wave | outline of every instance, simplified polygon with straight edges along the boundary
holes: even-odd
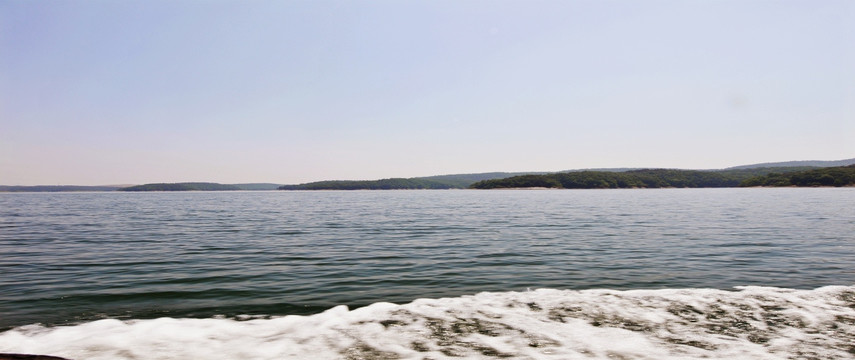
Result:
[[[544,289],[521,292],[493,292],[453,298],[421,299],[405,304],[377,303],[353,310],[340,306],[309,316],[214,318],[200,319],[100,320],[71,326],[49,327],[31,324],[0,333],[0,352],[40,354],[76,359],[445,359],[449,358],[570,359],[855,359],[855,286],[830,286],[809,290],[747,286],[732,291],[709,289],[615,290],[566,290]]]

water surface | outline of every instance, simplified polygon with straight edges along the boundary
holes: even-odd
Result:
[[[197,318],[315,314],[341,304],[354,308],[380,302],[404,303],[423,298],[458,297],[486,291],[498,293],[543,288],[575,290],[592,289],[727,289],[748,285],[807,290],[829,285],[855,285],[855,188],[801,189],[717,189],[430,191],[323,191],[120,193],[0,193],[0,329],[38,323],[50,326],[79,324],[99,319]]]

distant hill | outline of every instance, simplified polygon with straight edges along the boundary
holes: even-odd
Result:
[[[387,190],[410,189],[443,189],[462,188],[454,182],[428,180],[412,178],[390,178],[388,179],[357,181],[359,180],[347,181],[339,180],[315,182],[295,185],[284,185],[277,188],[280,190]]]
[[[363,189],[376,190],[399,189],[438,189],[536,187],[571,188],[611,188],[634,187],[729,187],[738,186],[747,179],[772,173],[786,173],[809,170],[821,167],[839,166],[838,164],[855,164],[855,159],[835,161],[799,161],[746,165],[717,170],[644,169],[634,168],[610,168],[571,170],[560,172],[500,172],[442,175],[411,178],[395,178],[376,180],[340,180],[322,181],[293,185],[280,185],[279,190],[354,190]]]
[[[256,183],[224,184],[204,182],[161,183],[132,186],[85,186],[63,185],[15,186],[0,185],[0,192],[56,192],[79,191],[192,191],[257,190],[341,190],[374,189],[378,190],[393,189],[466,189],[477,183],[492,180],[516,178],[522,176],[535,183],[543,181],[542,176],[557,176],[557,174],[582,173],[585,178],[597,173],[607,183],[623,176],[603,174],[642,174],[651,169],[631,168],[592,168],[588,169],[567,170],[560,172],[496,172],[440,175],[408,178],[392,178],[376,180],[330,180],[291,185],[282,185],[270,183]],[[736,166],[718,170],[690,170],[656,169],[660,174],[669,171],[692,171],[704,173],[716,173],[733,181],[742,182],[752,177],[776,173],[780,174],[821,168],[846,166],[855,164],[855,158],[843,160],[831,161],[802,161],[774,162]],[[682,186],[683,180],[671,179],[664,182],[676,181],[673,186]],[[551,182],[545,183],[548,187],[555,187],[556,183]],[[658,182],[649,182],[647,186]],[[568,174],[561,177],[568,178]]]
[[[797,167],[777,167],[773,168],[758,168],[727,170],[712,170],[646,169],[621,172],[607,171],[577,171],[539,175],[527,175],[498,179],[486,180],[474,183],[470,187],[476,189],[526,188],[592,189],[627,188],[693,188],[750,186],[745,184],[757,178],[775,174],[783,176],[800,173],[826,169],[827,168]],[[837,184],[832,179],[831,184]]]
[[[789,173],[816,169],[819,167],[807,166],[795,166],[789,167],[783,166],[785,167],[769,167],[747,168],[735,169],[713,170],[704,170],[707,171],[716,172],[733,177],[740,181],[743,181],[753,177],[766,175],[772,173]]]
[[[833,186],[837,187],[848,186],[855,186],[855,165],[847,165],[849,166],[831,167],[825,167],[802,171],[783,173],[771,173],[761,176],[754,177],[742,182],[740,186],[773,186],[777,187],[796,186],[800,187]]]
[[[227,185],[215,183],[197,182],[190,182],[186,183],[156,183],[133,186],[117,189],[120,191],[227,191],[242,190],[238,187],[233,185]]]
[[[460,188],[466,188],[473,183],[478,181],[515,176],[530,174],[545,174],[548,172],[490,172],[488,173],[456,174],[419,177],[413,179],[436,181],[456,185]]]
[[[756,168],[786,167],[835,167],[846,166],[855,164],[855,158],[852,159],[829,161],[812,160],[802,161],[774,162],[736,166],[724,169],[725,170],[732,170]]]
[[[543,172],[535,173],[520,173],[492,172],[490,173],[457,174],[410,178],[394,178],[375,180],[335,180],[314,182],[294,185],[284,185],[279,187],[280,190],[382,190],[405,189],[464,189],[468,187],[473,183],[484,180],[509,177],[525,174],[544,174]]]
[[[581,171],[557,173],[542,175],[526,175],[500,179],[485,180],[472,184],[472,189],[526,188],[539,187],[566,189],[598,189],[621,188],[652,188],[675,187],[738,187],[739,181],[732,177],[715,172],[692,170],[654,169],[645,169],[622,172],[602,171]]]
[[[0,185],[0,192],[75,192],[98,191],[115,191],[121,188],[121,186],[85,186],[63,185],[47,185],[25,186],[12,186]]]
[[[564,170],[555,173],[572,172],[592,171],[603,172],[624,172],[636,170],[642,170],[646,168],[587,168],[585,169],[578,169]]]

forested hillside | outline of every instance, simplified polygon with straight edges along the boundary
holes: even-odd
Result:
[[[187,183],[156,183],[133,186],[119,189],[119,191],[218,191],[241,190],[237,186],[214,183],[198,182],[191,182]]]
[[[578,189],[637,188],[688,187],[729,187],[738,186],[739,181],[733,177],[716,172],[688,170],[651,169],[622,172],[588,171],[559,173],[555,174],[522,176],[500,179],[488,180],[475,183],[470,187],[477,189],[512,188],[544,187],[551,188]]]
[[[833,186],[837,187],[848,186],[855,186],[855,165],[848,165],[850,166],[838,167],[822,168],[804,171],[785,173],[773,173],[748,179],[741,184],[743,186],[796,186],[802,187],[823,186]]]
[[[668,187],[683,188],[755,186],[845,186],[850,180],[847,170],[852,166],[844,168],[780,167],[770,168],[757,168],[711,171],[665,169],[649,169],[620,172],[592,171],[570,172],[540,175],[530,175],[481,181],[473,184],[471,188],[479,189],[544,187],[549,188],[580,189],[635,188],[664,188]]]
[[[420,189],[445,189],[460,188],[464,187],[454,182],[425,180],[423,179],[390,178],[388,179],[356,181],[324,181],[295,185],[284,185],[277,188],[280,190],[357,190],[361,189],[370,190]]]
[[[478,181],[489,179],[503,178],[525,174],[533,174],[531,173],[518,173],[492,172],[486,173],[444,175],[410,178],[393,178],[377,180],[339,180],[323,181],[294,185],[284,185],[279,187],[280,190],[361,190],[420,189],[464,189]]]

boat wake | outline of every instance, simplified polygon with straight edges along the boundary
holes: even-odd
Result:
[[[455,298],[421,299],[405,304],[378,303],[351,311],[342,305],[311,316],[181,319],[167,318],[123,321],[107,319],[70,326],[50,327],[28,325],[0,333],[0,352],[53,355],[71,359],[442,359],[451,358],[564,359],[855,359],[855,286],[830,286],[809,290],[762,287],[740,287],[733,291],[707,289],[619,290],[562,290],[544,289],[522,292],[483,293]]]

